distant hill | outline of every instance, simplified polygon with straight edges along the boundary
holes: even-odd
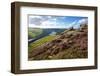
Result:
[[[86,24],[82,25],[81,25],[79,29],[69,28],[71,29],[66,30],[63,32],[55,36],[53,40],[52,38],[52,40],[41,45],[35,48],[28,54],[29,60],[44,60],[48,59],[46,60],[50,59],[48,60],[52,59],[50,60],[55,59],[70,59],[83,58],[87,58],[88,56],[88,52],[87,48],[88,44],[88,29]]]
[[[43,30],[38,28],[28,28],[28,40],[36,37],[40,35],[41,33],[42,35]]]
[[[49,35],[56,35],[64,31],[66,29],[46,29],[32,28],[28,28],[28,42],[29,44],[41,38],[45,37]]]

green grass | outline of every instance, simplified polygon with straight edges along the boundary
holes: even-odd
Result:
[[[56,36],[57,35],[51,35],[44,37],[30,44],[29,43],[28,50],[29,52],[33,51],[31,50],[47,42],[49,42],[53,40]]]
[[[86,50],[80,50],[77,48],[75,48],[71,47],[71,48],[63,50],[62,49],[59,53],[55,54],[52,54],[52,55],[45,52],[37,56],[31,58],[30,60],[48,60],[61,59],[74,59],[83,58],[87,58],[88,56],[88,51]]]
[[[88,52],[85,50],[78,50],[70,49],[66,49],[68,50],[63,50],[57,54],[56,55],[52,55],[48,54],[45,52],[37,56],[30,58],[30,60],[53,60],[56,59],[54,60],[61,59],[74,59],[83,58],[87,58],[88,56]]]
[[[36,34],[35,33],[29,32],[28,35],[32,38],[36,37]]]
[[[86,50],[76,50],[72,49],[74,50],[68,50],[61,52],[60,52],[56,55],[52,56],[51,60],[52,59],[69,59],[82,58],[87,58],[88,55],[86,54],[88,54]]]
[[[30,38],[34,38],[42,33],[44,31],[42,29],[32,28],[28,28],[28,35]]]

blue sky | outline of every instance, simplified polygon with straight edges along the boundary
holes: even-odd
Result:
[[[40,28],[71,28],[69,27],[79,28],[80,26],[80,24],[88,24],[88,17],[84,17],[72,16],[52,16],[38,15],[30,15],[29,18],[29,27]]]

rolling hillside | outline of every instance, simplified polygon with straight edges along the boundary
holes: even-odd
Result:
[[[87,45],[88,47],[87,43],[88,45],[88,37],[87,39],[88,35],[88,32],[87,25],[81,25],[80,29],[75,29],[71,28],[67,30],[66,30],[63,32],[57,35],[51,39],[48,39],[51,41],[48,41],[39,45],[33,49],[31,50],[33,51],[29,51],[28,58],[29,56],[29,60],[44,60],[48,59],[46,60],[50,59],[48,60],[57,59],[70,59],[83,58],[87,58],[88,56]]]

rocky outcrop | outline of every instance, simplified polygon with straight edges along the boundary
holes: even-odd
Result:
[[[60,34],[58,35],[57,36],[55,39],[50,42],[44,44],[34,49],[33,50],[30,54],[29,52],[29,60],[36,60],[51,59],[65,59],[80,58],[87,58],[88,56],[88,50],[87,52],[88,46],[87,48],[88,44],[88,32],[87,25],[83,25],[79,28],[81,29],[72,29],[66,30]]]

